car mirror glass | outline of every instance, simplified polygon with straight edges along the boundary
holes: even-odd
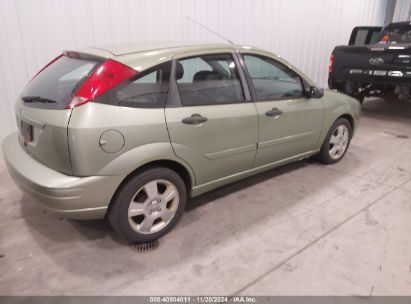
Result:
[[[319,98],[323,97],[324,93],[324,90],[320,88],[313,86],[311,86],[307,92],[306,90],[306,94],[307,98]]]

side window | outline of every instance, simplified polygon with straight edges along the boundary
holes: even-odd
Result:
[[[186,59],[179,61],[183,67],[183,73],[182,77],[176,82],[181,83],[188,83],[192,82],[193,79],[195,74],[199,71],[212,71],[212,67],[205,61],[200,57],[196,57],[192,58]]]
[[[253,83],[254,88],[256,92],[257,98],[259,101],[278,99],[291,98],[303,96],[303,89],[301,79],[298,74],[282,64],[270,58],[255,55],[245,54],[243,57],[246,66]]]
[[[114,88],[95,100],[98,102],[121,106],[137,108],[153,108],[164,107],[166,101],[171,71],[171,62],[167,62],[149,69],[139,74],[134,78]]]
[[[182,59],[177,62],[177,72],[176,74],[177,84],[183,106],[191,106],[232,103],[241,102],[245,100],[236,65],[231,54],[214,54],[212,55],[204,55]]]

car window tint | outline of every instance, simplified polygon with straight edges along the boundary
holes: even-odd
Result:
[[[111,104],[127,107],[142,108],[151,108],[164,107],[168,90],[171,67],[171,62],[168,62],[154,67],[137,75],[134,79],[128,81],[109,91],[95,101],[99,102]]]
[[[177,84],[181,99],[183,105],[190,106],[214,104],[222,104],[240,102],[245,100],[237,68],[232,56],[229,54],[213,54],[193,57],[179,60],[177,64],[181,67],[181,71],[176,76],[177,80]]]
[[[409,23],[396,23],[390,24],[383,29],[380,34],[380,39],[379,43],[411,43],[411,27]]]
[[[177,81],[180,83],[188,83],[192,82],[194,75],[199,71],[212,71],[212,67],[205,61],[200,57],[194,57],[196,58],[191,58],[183,60],[180,61],[184,69],[184,73],[180,79]]]
[[[247,54],[243,57],[249,74],[252,80],[253,84],[258,100],[268,100],[298,97],[303,96],[303,89],[300,77],[293,71],[287,67],[271,58]]]
[[[375,44],[377,43],[379,39],[380,33],[379,31],[374,31],[373,30],[372,35],[370,39],[370,43],[368,44]]]
[[[150,72],[144,76],[138,78],[135,82],[136,83],[150,83],[152,84],[157,83],[157,73],[160,72],[161,74],[161,69],[157,69],[151,72]]]
[[[356,34],[354,45],[364,45],[366,44],[366,40],[369,30],[367,29],[362,29],[357,31],[357,36]]]
[[[39,102],[26,102],[25,106],[48,109],[63,109],[67,106],[71,99],[73,94],[82,82],[93,70],[97,66],[102,62],[84,59],[72,58],[66,56],[62,56],[43,70],[28,83],[21,94],[22,98],[28,100],[32,97],[44,98],[51,101],[47,103]]]

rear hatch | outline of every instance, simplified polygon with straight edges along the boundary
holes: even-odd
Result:
[[[16,104],[16,115],[19,133],[19,138],[21,146],[26,150],[26,152],[45,165],[63,173],[72,174],[67,135],[67,130],[72,110],[68,105],[77,89],[93,70],[99,65],[100,61],[94,58],[81,58],[77,53],[74,57],[67,54],[58,57],[41,70],[26,86],[20,96]]]

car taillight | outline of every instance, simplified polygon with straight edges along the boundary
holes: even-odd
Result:
[[[332,73],[333,69],[334,61],[334,56],[333,53],[330,57],[329,65],[328,69],[329,73]]]
[[[108,59],[95,69],[91,74],[80,86],[75,93],[69,104],[66,107],[66,109],[77,107],[86,103],[101,95],[108,90],[128,79],[138,74],[139,72],[125,65],[111,59]]]

